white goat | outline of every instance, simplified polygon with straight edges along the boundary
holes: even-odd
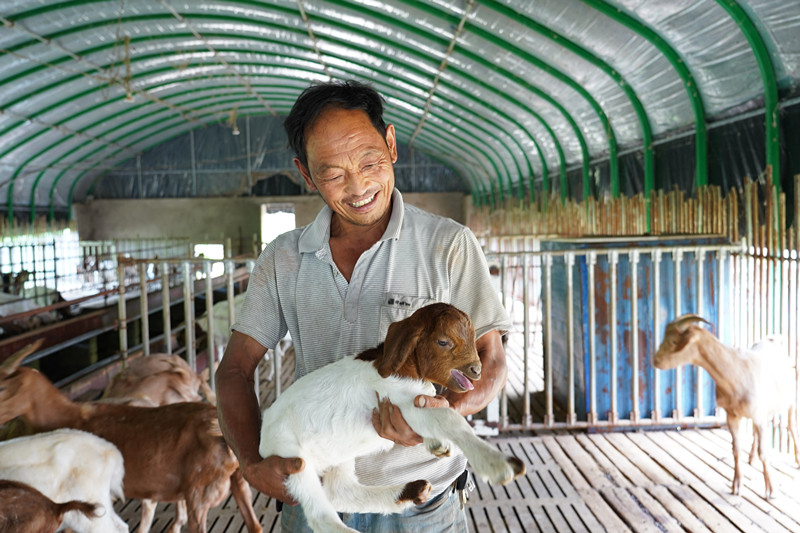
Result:
[[[674,368],[682,364],[693,364],[704,368],[716,383],[716,403],[726,411],[728,427],[732,436],[732,446],[734,458],[734,475],[732,485],[732,494],[739,494],[741,481],[738,432],[741,418],[749,418],[753,421],[755,433],[750,458],[752,462],[756,446],[763,466],[766,498],[771,498],[773,490],[768,459],[764,444],[767,434],[767,424],[777,415],[787,415],[788,430],[794,445],[795,459],[800,466],[795,416],[794,393],[796,374],[787,357],[779,348],[780,344],[771,339],[763,341],[749,350],[732,348],[724,344],[711,333],[694,323],[702,322],[710,325],[708,321],[696,315],[683,315],[667,325],[662,343],[654,357],[654,365],[661,369]]]
[[[475,473],[490,482],[505,484],[525,472],[525,465],[515,457],[506,455],[478,438],[464,418],[451,408],[416,408],[413,403],[416,395],[435,395],[434,382],[460,393],[474,388],[470,380],[480,379],[481,363],[476,349],[474,329],[468,315],[450,305],[439,303],[423,307],[406,319],[390,325],[384,343],[355,357],[347,357],[301,377],[264,412],[259,452],[263,456],[301,457],[305,462],[304,471],[287,476],[287,491],[302,507],[311,528],[317,532],[354,532],[340,520],[337,512],[395,513],[428,499],[432,486],[425,480],[383,487],[361,486],[355,474],[355,458],[390,449],[394,443],[379,436],[372,424],[372,413],[379,399],[388,399],[401,410],[406,422],[422,437],[428,450],[436,456],[448,456],[455,445],[463,451]]]
[[[123,498],[122,486],[124,474],[123,458],[118,449],[107,441],[89,433],[72,429],[61,429],[56,431],[16,438],[0,443],[0,478],[24,483],[34,488],[54,502],[78,500],[94,504],[98,507],[96,513],[88,515],[77,511],[67,512],[64,516],[63,525],[81,533],[95,533],[128,532],[127,524],[114,512],[113,500]]]
[[[126,497],[166,502],[183,500],[187,502],[189,530],[193,533],[205,532],[208,509],[218,505],[231,491],[250,533],[262,533],[252,506],[252,494],[238,467],[238,462],[222,437],[215,407],[205,403],[187,402],[155,407],[141,407],[98,402],[74,403],[66,397],[43,375],[37,371],[20,365],[25,356],[36,348],[36,342],[0,364],[0,425],[19,416],[36,432],[50,431],[57,428],[70,427],[91,432],[113,443],[121,452],[125,462],[124,492]]]
[[[56,503],[36,489],[24,483],[8,480],[0,480],[0,533],[56,533],[62,526],[63,517],[69,512],[80,513],[88,517],[94,516],[96,506],[87,502],[76,500],[72,500],[62,503]]]

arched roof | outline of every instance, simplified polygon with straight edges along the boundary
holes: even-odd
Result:
[[[764,115],[764,167],[771,165],[775,179],[780,179],[780,108],[792,102],[800,77],[800,2],[780,0],[461,0],[457,1],[343,0],[204,0],[80,0],[62,1],[2,0],[0,8],[0,198],[9,217],[21,207],[35,216],[84,200],[94,180],[115,165],[190,130],[248,115],[285,116],[298,93],[311,82],[354,78],[370,82],[387,98],[387,119],[396,125],[400,141],[451,166],[474,195],[499,197],[529,190],[535,182],[566,193],[567,169],[579,169],[583,191],[591,190],[591,164],[607,161],[611,194],[618,194],[627,176],[618,163],[621,151],[641,153],[645,193],[660,183],[653,164],[654,141],[685,130],[694,134],[694,180],[701,185],[707,181],[707,129],[710,123],[747,112]]]

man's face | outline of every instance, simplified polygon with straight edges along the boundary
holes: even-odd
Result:
[[[294,161],[311,190],[318,190],[328,206],[338,215],[340,224],[355,226],[371,226],[380,222],[389,212],[394,181],[393,164],[397,158],[394,126],[388,125],[385,140],[373,126],[366,113],[360,110],[350,110],[331,108],[324,111],[306,132],[306,146],[308,165],[306,169],[296,157]]]

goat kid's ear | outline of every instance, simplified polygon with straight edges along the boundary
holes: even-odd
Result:
[[[384,342],[383,352],[376,361],[376,368],[380,375],[385,378],[404,365],[409,356],[415,351],[422,331],[422,325],[417,323],[420,321],[412,317],[390,324]]]
[[[6,377],[13,373],[27,356],[37,351],[43,342],[44,339],[39,339],[33,343],[27,345],[17,352],[12,355],[0,364],[0,377]]]

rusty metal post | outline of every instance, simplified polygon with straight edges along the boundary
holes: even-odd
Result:
[[[652,352],[654,354],[660,344],[661,329],[662,331],[660,316],[660,265],[662,252],[656,249],[652,253],[653,275],[653,343]],[[660,383],[661,370],[653,367],[653,390],[655,391],[653,397],[653,409],[651,417],[654,422],[658,423],[661,418]]]
[[[639,397],[639,347],[638,324],[638,277],[639,251],[634,250],[629,255],[629,260],[631,271],[631,364],[632,383],[631,384],[632,404],[631,421],[635,424],[639,422],[640,418]]]
[[[610,305],[610,309],[608,317],[609,324],[610,366],[610,377],[611,407],[609,415],[609,423],[616,424],[619,419],[618,403],[617,362],[617,275],[618,253],[612,250],[608,254],[609,263]]]
[[[597,392],[596,351],[595,326],[595,299],[596,295],[595,286],[595,278],[596,252],[590,251],[587,255],[588,283],[589,297],[588,308],[589,306],[588,327],[589,349],[590,385],[590,407],[588,415],[588,423],[594,425],[598,423],[597,401]]]

